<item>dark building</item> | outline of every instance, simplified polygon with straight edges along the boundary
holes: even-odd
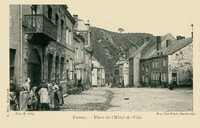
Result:
[[[74,58],[68,56],[66,51],[71,51],[73,56],[74,51],[73,48],[73,43],[71,43],[73,38],[73,26],[75,22],[73,18],[66,8],[69,8],[65,5],[10,5],[10,78],[14,80],[17,85],[24,83],[26,78],[29,77],[31,80],[31,86],[38,86],[43,78],[49,81],[56,80],[63,80],[69,75],[70,75],[66,69],[69,67],[70,57],[72,61]]]

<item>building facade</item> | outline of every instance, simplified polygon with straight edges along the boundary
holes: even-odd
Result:
[[[95,59],[97,58],[92,57],[92,68],[93,66],[92,71],[92,86],[101,86],[105,85],[105,70],[103,66]]]
[[[73,71],[74,52],[73,40],[73,27],[75,22],[73,18],[66,8],[69,8],[65,5],[10,5],[10,78],[14,80],[17,85],[24,83],[26,78],[29,77],[31,80],[31,86],[38,86],[43,78],[50,82],[53,80],[65,80],[68,76],[74,77],[68,72]]]
[[[139,77],[139,71],[140,63],[141,55],[141,51],[150,43],[148,42],[144,42],[144,44],[138,49],[134,49],[134,51],[131,50],[129,54],[129,58],[128,56],[129,62],[129,86],[132,87],[138,87],[140,86]]]
[[[91,33],[89,21],[86,23],[82,20],[78,18],[78,15],[73,15],[74,18],[76,22],[74,26],[74,32],[78,35],[79,35],[84,38],[85,41],[84,44],[83,54],[84,58],[83,57],[84,61],[84,68],[82,74],[82,82],[86,89],[90,88],[92,84],[92,61],[93,49],[91,47]]]
[[[78,35],[75,32],[74,36],[75,52],[75,68],[76,76],[77,80],[84,80],[85,78],[85,59],[86,53],[84,49],[84,46],[85,40],[82,36]]]
[[[140,60],[140,75],[141,85],[148,86],[158,86],[165,87],[173,81],[176,81],[177,85],[186,84],[188,85],[191,84],[193,71],[192,64],[192,53],[193,55],[192,48],[192,38],[188,38],[186,39],[183,37],[177,37],[177,40],[170,41],[170,43],[167,39],[166,41],[161,41],[159,36],[158,38],[157,36],[157,43],[155,47],[154,45],[149,54],[147,55],[149,56],[143,56],[144,58]],[[165,44],[165,46],[159,48],[159,43],[160,41]],[[158,49],[154,52],[155,50],[153,49]]]

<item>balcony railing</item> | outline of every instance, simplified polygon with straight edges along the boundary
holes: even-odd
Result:
[[[51,40],[56,41],[57,35],[57,28],[55,24],[42,14],[31,14],[29,15],[24,15],[24,24],[27,28],[27,32],[30,33],[34,33],[43,34],[49,37]]]

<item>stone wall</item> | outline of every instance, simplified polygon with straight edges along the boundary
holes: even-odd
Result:
[[[171,55],[168,56],[169,62],[169,69],[168,69],[169,74],[168,76],[170,82],[172,79],[172,73],[177,73],[177,83],[180,84],[190,84],[192,79],[193,73],[193,44],[191,44],[193,43],[189,44],[185,47]]]

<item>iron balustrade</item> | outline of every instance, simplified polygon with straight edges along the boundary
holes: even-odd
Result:
[[[48,36],[52,40],[56,41],[57,37],[57,28],[55,24],[50,20],[42,14],[31,14],[27,15],[24,15],[24,24],[27,28],[27,33],[42,33]]]

